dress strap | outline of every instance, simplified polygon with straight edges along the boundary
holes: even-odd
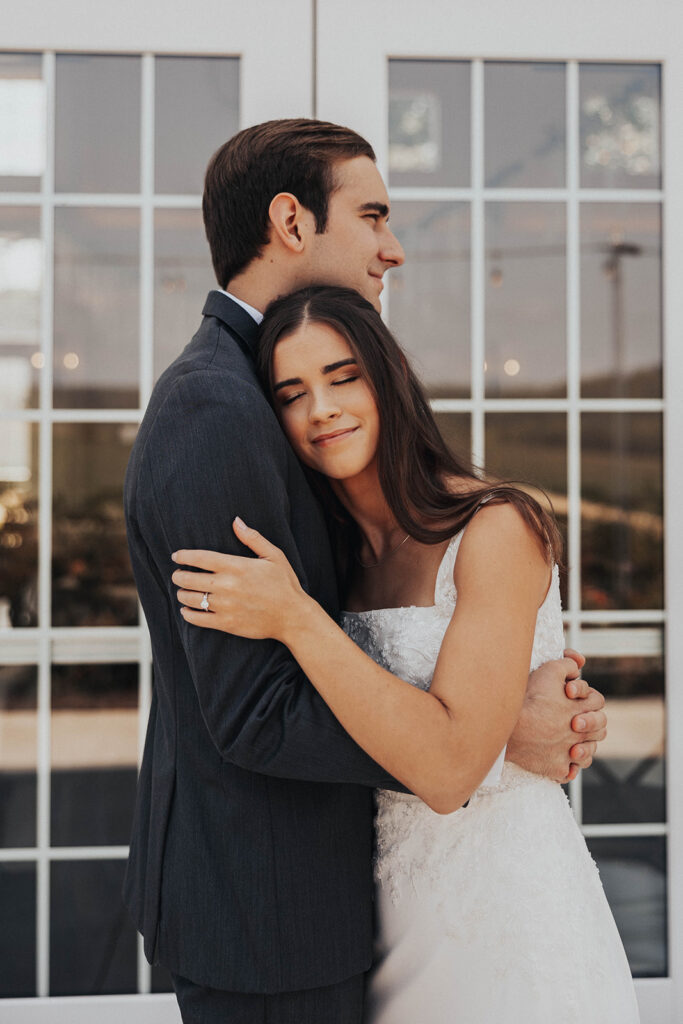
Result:
[[[435,605],[440,605],[446,602],[454,604],[456,593],[453,576],[456,557],[464,531],[462,530],[451,538],[446,549],[438,570],[435,587]]]

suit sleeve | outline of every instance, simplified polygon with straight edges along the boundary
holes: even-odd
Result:
[[[373,787],[404,789],[348,736],[284,646],[274,640],[252,640],[191,626],[181,617],[172,578],[171,553],[180,548],[200,548],[245,555],[233,532],[232,521],[237,514],[285,552],[305,589],[307,582],[289,524],[287,444],[267,401],[254,386],[235,380],[226,388],[226,374],[206,370],[190,373],[177,383],[158,414],[146,444],[143,463],[145,470],[139,482],[137,517],[159,580],[163,580],[175,625],[179,631],[206,726],[222,759],[241,767],[267,775],[321,782],[352,783]]]

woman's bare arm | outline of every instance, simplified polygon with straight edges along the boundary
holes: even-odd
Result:
[[[252,637],[272,636],[285,643],[345,729],[371,756],[435,810],[445,814],[459,807],[481,782],[515,726],[524,700],[537,610],[547,587],[548,569],[535,536],[512,507],[503,505],[483,508],[466,528],[454,570],[459,601],[442,643],[430,691],[423,692],[378,666],[303,592],[280,552],[252,530],[241,538],[260,556],[258,560],[227,557],[226,571],[190,583],[194,591],[180,590],[179,600],[194,599],[199,585],[210,591],[212,615],[187,609],[183,612],[190,622]],[[173,579],[184,586],[188,574],[176,573]],[[183,551],[176,558],[185,561]]]

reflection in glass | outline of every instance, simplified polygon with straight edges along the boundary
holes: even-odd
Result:
[[[0,628],[37,626],[38,604],[37,586],[38,562],[38,448],[39,428],[37,424],[2,420],[0,432]]]
[[[486,473],[496,478],[511,480],[524,484],[526,489],[547,508],[551,507],[566,542],[567,528],[567,421],[564,413],[487,413],[485,419]],[[562,603],[566,606],[567,601],[565,573],[560,573]]]
[[[139,210],[96,208],[58,208],[55,213],[55,311],[54,404],[56,408],[128,408],[138,406],[139,264]]]
[[[661,208],[659,204],[586,203],[581,206],[581,353],[583,395],[589,397],[661,397],[662,388]]]
[[[137,715],[138,693],[137,666],[125,664],[101,665],[53,665],[52,686],[51,748],[52,765],[51,786],[51,840],[53,846],[72,845],[109,845],[126,844],[130,836],[137,772]]]
[[[0,671],[0,847],[34,847],[36,840],[36,777],[37,755],[37,669],[33,666],[1,666]]]
[[[582,604],[587,609],[628,609],[661,608],[663,599],[662,441],[661,415],[645,413],[587,413],[582,415]]]
[[[0,998],[36,996],[36,865],[29,862],[17,863],[0,863],[0,920],[3,926],[0,930]]]
[[[582,772],[583,793],[582,814],[584,823],[623,823],[664,821],[666,817],[665,796],[665,710],[663,657],[590,657],[590,682],[608,699],[609,719],[608,736],[600,745],[590,772]]]
[[[470,395],[470,224],[468,203],[397,202],[392,205],[391,227],[407,253],[404,266],[392,270],[385,278],[389,288],[389,324],[433,397],[461,397]]]
[[[469,413],[435,413],[435,419],[442,436],[455,455],[467,464],[471,458],[471,418]]]
[[[42,78],[42,60],[38,54],[15,54],[5,53],[0,55],[0,138],[2,142],[0,149],[0,191],[39,191],[45,167],[46,149],[46,107],[45,88]]]
[[[470,180],[470,62],[429,60],[389,60],[389,183],[393,186],[468,186]]]
[[[198,328],[207,292],[216,285],[202,220],[201,210],[169,210],[155,211],[155,301],[154,324],[154,369],[155,379],[182,351]]]
[[[600,877],[606,893],[628,957],[632,973],[636,977],[661,977],[667,974],[666,841],[663,837],[588,839],[587,843],[600,871]]]
[[[136,989],[136,933],[121,899],[121,891],[125,864],[123,860],[52,862],[51,867],[50,906],[50,995],[86,995],[135,993]]]
[[[189,57],[156,57],[155,64],[155,188],[157,193],[202,194],[205,169],[211,155],[239,129],[239,58]]]
[[[55,137],[55,189],[62,192],[135,193],[140,190],[140,156],[141,58],[136,56],[61,54],[56,58]]]
[[[44,360],[41,351],[40,319],[43,251],[40,233],[40,212],[37,208],[21,207],[0,207],[0,408],[35,408],[39,403],[39,379]]]
[[[503,62],[486,62],[485,67],[485,183],[487,187],[562,187],[565,183],[566,150],[565,65],[557,63]]]
[[[137,428],[132,424],[110,424],[106,423],[72,424],[55,423],[54,427],[53,474],[53,554],[52,623],[56,626],[136,625],[138,620],[136,593],[128,556],[122,502],[122,486],[125,469]]]
[[[487,397],[562,396],[566,394],[566,213],[563,205],[552,203],[488,203],[486,207],[486,350],[485,374]]]
[[[582,64],[579,71],[580,111],[581,183],[582,187],[635,188],[659,188],[661,184],[660,137],[661,71],[659,64]]]

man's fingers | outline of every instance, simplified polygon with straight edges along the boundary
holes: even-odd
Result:
[[[572,718],[571,725],[573,731],[589,734],[598,733],[606,733],[607,719],[607,715],[603,710],[593,711],[584,710]]]
[[[581,769],[585,769],[589,767],[592,761],[596,751],[596,743],[592,742],[582,742],[571,747],[569,753],[572,762]]]
[[[565,692],[567,697],[571,699],[586,699],[591,691],[591,687],[584,679],[580,678],[577,668],[577,678],[573,678],[568,681],[565,686]]]
[[[571,648],[567,648],[564,652],[564,657],[572,659],[578,665],[579,669],[582,669],[586,662],[586,658],[579,652]]]

